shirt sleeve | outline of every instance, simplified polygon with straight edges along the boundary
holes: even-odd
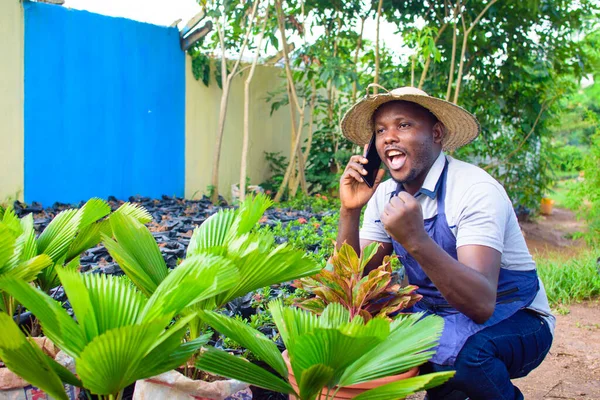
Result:
[[[466,245],[483,245],[493,248],[502,253],[504,249],[504,244],[505,232],[509,217],[509,212],[513,208],[505,193],[493,184],[485,182],[476,184],[467,190],[458,204],[458,217],[456,221],[457,229],[457,248]]]
[[[382,211],[379,197],[383,194],[376,192],[374,196],[370,199],[364,213],[362,226],[359,235],[360,239],[370,240],[385,243],[391,243],[391,239],[386,232],[380,219],[380,216]]]

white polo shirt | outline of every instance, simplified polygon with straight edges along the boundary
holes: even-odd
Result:
[[[501,253],[501,268],[521,271],[537,269],[527,247],[516,217],[512,203],[501,184],[479,167],[447,156],[442,152],[431,167],[422,187],[415,196],[422,208],[424,220],[433,217],[437,214],[436,188],[447,158],[449,163],[446,181],[445,208],[447,222],[456,239],[457,248],[467,245],[481,245],[491,247]],[[380,220],[380,215],[396,189],[397,185],[393,178],[381,183],[367,205],[359,238],[391,244],[391,238],[385,230]],[[540,290],[529,308],[541,314],[554,332],[555,319],[550,310],[546,293],[543,284],[540,279]]]

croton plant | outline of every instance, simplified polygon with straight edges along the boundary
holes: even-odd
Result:
[[[394,282],[391,262],[394,256],[385,256],[383,264],[364,275],[365,268],[376,253],[381,244],[373,243],[365,247],[359,257],[353,247],[345,242],[329,260],[327,267],[318,274],[310,278],[304,278],[295,282],[295,287],[315,293],[315,297],[296,302],[297,306],[320,315],[329,303],[339,303],[349,310],[352,319],[359,314],[366,322],[376,316],[387,317],[410,307],[423,297],[415,292],[419,288],[414,285],[403,286]]]

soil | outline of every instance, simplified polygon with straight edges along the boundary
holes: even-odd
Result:
[[[527,376],[513,381],[524,394],[525,399],[532,400],[583,399],[600,399],[600,299],[567,306],[570,313],[563,315],[555,313],[557,322],[553,344],[549,353],[541,365]],[[568,210],[555,208],[551,215],[537,217],[534,221],[520,222],[528,246],[534,257],[551,255],[555,257],[570,258],[586,248],[583,240],[573,240],[572,235],[583,230],[585,226],[582,222],[577,220],[572,212]],[[423,400],[424,394],[420,393],[407,398],[411,400]]]

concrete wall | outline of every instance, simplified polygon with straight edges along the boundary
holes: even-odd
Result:
[[[1,56],[0,67],[0,202],[7,200],[22,199],[24,186],[24,139],[23,116],[24,82],[24,41],[23,12],[19,0],[1,0],[0,5],[0,52]]]
[[[220,102],[222,91],[215,82],[211,73],[211,84],[207,87],[200,81],[196,81],[192,73],[190,56],[186,56],[186,186],[185,194],[187,198],[196,198],[208,193],[208,187],[211,183],[213,155],[218,125]],[[251,184],[259,184],[269,176],[269,167],[265,159],[264,152],[276,152],[281,151],[284,156],[289,157],[291,130],[289,106],[282,107],[270,117],[271,104],[266,102],[266,94],[284,83],[281,68],[258,66],[251,84],[250,133],[247,171]],[[222,148],[220,166],[219,193],[230,200],[232,184],[238,184],[240,179],[240,164],[243,132],[244,78],[238,76],[234,79],[231,90]]]

